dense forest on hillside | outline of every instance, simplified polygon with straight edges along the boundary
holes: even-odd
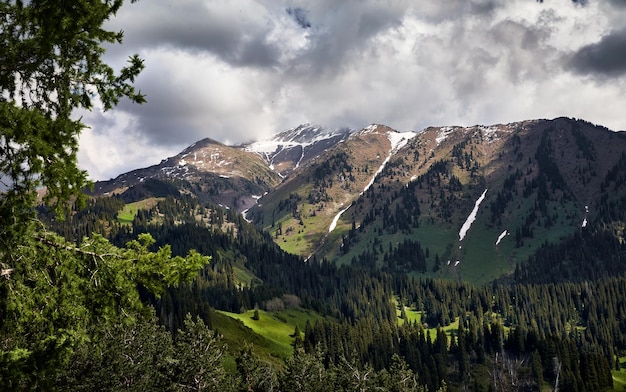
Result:
[[[399,366],[417,378],[427,390],[456,390],[468,385],[473,390],[532,390],[558,384],[562,390],[589,391],[613,388],[612,371],[621,369],[620,357],[626,355],[626,281],[622,265],[623,245],[607,238],[602,229],[589,227],[560,246],[546,244],[526,262],[519,265],[514,275],[481,287],[466,282],[414,277],[392,270],[382,270],[356,258],[351,265],[338,266],[325,260],[303,260],[280,250],[267,233],[262,233],[236,213],[218,206],[202,205],[194,198],[168,196],[157,200],[151,208],[138,209],[131,224],[120,224],[117,219],[125,203],[115,198],[98,198],[63,222],[48,220],[49,224],[69,239],[78,241],[92,230],[101,231],[119,246],[140,233],[148,233],[156,239],[155,246],[171,245],[173,253],[183,255],[193,248],[214,258],[191,284],[168,290],[159,300],[148,295],[143,299],[154,307],[156,320],[165,327],[160,333],[172,332],[172,347],[176,347],[177,331],[187,331],[190,317],[199,317],[197,324],[211,328],[216,309],[237,313],[256,308],[272,310],[278,299],[290,296],[298,297],[298,305],[324,315],[323,319],[305,325],[294,339],[294,356],[277,367],[258,357],[253,360],[275,376],[295,370],[293,360],[323,369],[324,375],[338,382],[342,371],[355,368],[378,375],[377,383]],[[406,262],[421,252],[419,245],[403,243],[389,253]],[[229,352],[241,362],[240,347],[230,347]],[[243,282],[239,275],[243,269],[253,278]],[[594,257],[578,256],[577,250],[594,253]],[[407,311],[420,316],[413,319],[407,316]],[[226,378],[235,374],[224,369]],[[564,275],[569,270],[577,279]],[[597,259],[593,267],[584,265]],[[258,384],[256,390],[267,390]],[[247,351],[247,359],[255,355]]]

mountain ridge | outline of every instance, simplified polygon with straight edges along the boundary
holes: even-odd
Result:
[[[126,173],[110,183],[96,183],[96,190],[115,189],[123,196],[125,183],[130,188],[141,185],[141,175],[164,181],[174,181],[182,192],[244,212],[247,219],[269,232],[284,250],[306,257],[328,258],[341,263],[369,263],[384,269],[400,269],[435,276],[486,281],[508,273],[546,242],[556,243],[584,226],[597,224],[611,204],[626,196],[620,187],[611,185],[606,178],[617,165],[626,146],[626,135],[584,121],[561,117],[550,120],[528,120],[508,124],[432,127],[416,132],[400,132],[380,124],[374,124],[359,130],[329,130],[316,125],[306,124],[280,133],[271,140],[232,147],[205,138],[154,167]],[[405,240],[424,248],[419,262],[407,265],[390,260]],[[475,205],[479,207],[462,236],[461,230],[473,212]],[[622,224],[618,221],[607,224],[617,233]]]

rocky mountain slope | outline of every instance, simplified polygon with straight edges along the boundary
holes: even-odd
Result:
[[[94,195],[119,194],[127,201],[136,201],[146,196],[163,191],[164,186],[159,182],[166,181],[173,184],[182,192],[192,194],[203,200],[243,210],[254,204],[257,198],[280,183],[280,176],[268,166],[261,156],[247,152],[241,148],[228,146],[210,139],[204,139],[187,148],[176,156],[165,159],[159,164],[125,173],[112,180],[97,182],[94,187]]]
[[[626,205],[626,135],[579,120],[559,118],[488,126],[458,127],[431,127],[421,131],[400,133],[383,125],[372,125],[361,130],[328,130],[308,124],[279,134],[273,140],[232,147],[206,139],[158,165],[124,174],[112,181],[96,184],[96,193],[145,194],[136,190],[150,181],[171,180],[183,192],[245,212],[247,218],[268,231],[283,249],[307,258],[325,258],[342,263],[360,264],[398,271],[484,282],[513,271],[517,263],[525,260],[545,243],[558,243],[574,233],[603,227],[621,240],[624,228],[621,206]]]
[[[344,140],[350,133],[349,129],[330,130],[307,124],[280,133],[270,140],[262,141],[239,146],[228,146],[208,138],[194,143],[176,156],[165,159],[159,164],[125,173],[112,180],[96,182],[93,193],[97,195],[116,194],[135,202],[144,195],[153,194],[156,187],[162,192],[163,185],[155,184],[161,181],[174,182],[181,191],[195,195],[200,199],[243,211],[251,207],[260,196],[274,188],[295,169],[317,155]]]

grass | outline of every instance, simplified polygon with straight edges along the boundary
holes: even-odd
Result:
[[[302,180],[297,180],[289,183],[276,194],[272,198],[264,199],[263,204],[264,215],[262,219],[265,228],[274,238],[279,247],[288,253],[307,256],[313,252],[317,238],[318,240],[318,233],[326,231],[332,219],[321,212],[312,217],[311,212],[317,207],[306,202],[306,198],[313,188],[312,184],[307,183]],[[284,208],[282,211],[278,212],[278,205],[280,200],[288,200],[291,194],[296,194],[301,198],[297,208],[301,215],[302,225],[300,224],[300,220],[293,217],[292,211],[288,208]],[[279,226],[282,226],[282,235],[275,236]],[[273,211],[276,215],[272,217]],[[316,233],[312,235],[308,233]],[[273,220],[273,227],[271,224]]]
[[[133,221],[136,214],[136,210],[131,209],[126,206],[123,210],[118,213],[118,219],[119,223],[124,225],[128,225],[132,224]]]
[[[496,230],[480,230],[481,222],[476,221],[472,228],[476,230],[470,230],[462,243],[461,243],[457,260],[460,260],[460,264],[456,268],[459,274],[465,280],[477,284],[485,284],[502,275],[512,271],[514,267],[507,259],[508,251],[514,246],[513,239],[509,236],[505,237],[496,248],[495,242],[499,234]]]
[[[622,370],[618,371],[613,369],[612,374],[614,387],[613,390],[616,391],[626,391],[626,372]]]
[[[215,312],[241,322],[240,325],[250,330],[254,335],[245,330],[246,334],[242,333],[241,327],[238,328],[239,333],[233,335],[230,340],[230,344],[235,346],[239,345],[242,346],[245,341],[252,343],[256,346],[259,345],[259,351],[275,358],[285,359],[293,353],[293,348],[292,344],[294,339],[293,334],[297,325],[303,333],[307,320],[313,323],[322,317],[314,312],[301,309],[287,309],[280,311],[270,312],[259,310],[259,320],[253,320],[254,309],[241,314],[222,311]]]
[[[406,306],[404,307],[406,319],[400,318],[401,313],[400,309],[396,306],[397,320],[398,326],[402,326],[406,322],[414,322],[421,323],[425,312],[413,309],[410,307]],[[442,327],[443,331],[445,332],[448,337],[454,332],[458,331],[459,323],[459,318],[457,317],[453,322],[446,326]],[[426,328],[425,330],[430,336],[433,341],[436,339],[437,333],[437,326],[432,328]]]
[[[548,202],[548,214],[558,213],[557,224],[548,228],[539,225],[535,226],[534,239],[527,238],[523,239],[524,244],[520,248],[515,248],[515,229],[521,226],[526,214],[520,214],[517,221],[509,222],[508,227],[487,228],[488,210],[479,211],[479,216],[463,242],[463,253],[472,256],[459,265],[462,278],[476,284],[484,284],[502,275],[513,271],[516,263],[524,261],[540,247],[545,241],[556,243],[577,229],[577,223],[564,221],[565,217],[576,208],[568,202],[563,206],[555,202]],[[503,239],[496,248],[495,241],[504,228],[509,231],[509,235]],[[525,200],[525,204],[521,206],[521,211],[530,211],[533,202],[531,198]],[[516,208],[510,204],[509,209]]]
[[[416,322],[421,323],[423,313],[422,311],[418,311],[405,306],[405,309],[406,319],[400,318],[401,312],[398,308],[397,313],[397,318],[398,326],[402,326],[405,322]]]
[[[233,268],[234,276],[237,283],[246,287],[252,287],[254,282],[256,284],[263,282],[259,278],[255,276],[252,272],[245,268],[234,265]]]
[[[332,233],[327,233],[333,219],[338,211],[318,211],[314,216],[309,212],[315,210],[316,206],[308,203],[301,203],[298,207],[302,214],[301,218],[302,224],[300,224],[300,220],[293,217],[291,213],[284,215],[276,223],[275,227],[268,229],[275,239],[275,242],[285,251],[289,253],[301,255],[306,257],[313,253],[321,253],[325,255],[332,255],[332,249],[337,248],[337,239],[341,240],[341,235],[348,232],[351,227],[351,223],[347,223],[344,219],[339,219],[336,228]],[[282,225],[282,236],[274,237],[279,223]],[[348,206],[345,204],[339,207],[339,211]]]
[[[122,210],[118,212],[118,223],[125,225],[131,225],[136,215],[138,210],[142,209],[146,210],[151,208],[155,206],[162,198],[149,198],[137,202],[126,204]]]
[[[227,370],[231,372],[236,372],[235,356],[244,348],[246,344],[251,344],[253,352],[261,358],[267,358],[271,363],[279,364],[279,359],[273,353],[271,345],[263,336],[259,335],[239,321],[219,311],[213,311],[211,315],[212,329],[218,332],[221,337],[223,342],[227,345],[230,355],[225,358],[224,365]]]
[[[626,391],[626,357],[619,357],[620,366],[620,370],[612,370],[612,375],[614,386],[613,391]]]
[[[335,261],[339,264],[349,263],[351,259],[364,251],[368,245],[378,241],[382,244],[383,250],[386,251],[389,243],[394,245],[408,238],[419,241],[424,250],[428,249],[427,266],[427,271],[416,275],[423,277],[435,277],[447,279],[462,280],[481,285],[489,282],[505,273],[511,272],[515,264],[507,259],[513,250],[514,244],[510,237],[504,238],[499,246],[495,247],[495,241],[502,230],[498,228],[488,228],[485,221],[488,217],[487,210],[480,208],[477,219],[468,232],[464,241],[460,243],[458,239],[458,234],[461,224],[439,222],[434,225],[426,222],[427,218],[423,217],[420,227],[412,229],[412,233],[408,235],[400,232],[393,234],[378,234],[378,224],[370,226],[365,232],[359,233],[359,241],[347,255],[337,255]],[[433,272],[435,255],[439,256],[441,268],[437,272]],[[454,267],[455,260],[461,260],[460,266]],[[347,234],[348,226],[346,225],[344,234]],[[460,216],[452,220],[461,220]],[[331,244],[330,237],[327,242]],[[336,231],[340,230],[339,224]],[[335,249],[339,246],[335,243]],[[447,265],[449,259],[451,264]]]
[[[283,234],[278,236],[276,243],[287,253],[302,255],[309,255],[312,251],[313,241],[310,239],[311,235],[307,233],[313,232],[317,233],[320,229],[320,217],[303,217],[304,225],[300,225],[298,220],[289,215],[278,221],[282,226],[282,230]],[[277,229],[273,229],[272,234],[274,235]],[[307,208],[308,204],[307,203],[303,209]]]

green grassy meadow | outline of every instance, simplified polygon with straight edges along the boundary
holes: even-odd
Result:
[[[161,198],[149,198],[137,202],[126,204],[122,210],[118,212],[118,223],[125,225],[131,225],[136,215],[138,210],[142,209],[147,210],[155,206]]]
[[[401,313],[400,309],[396,309],[398,326],[402,326],[406,322],[414,322],[421,323],[423,316],[424,312],[413,309],[411,307],[405,306],[405,310],[406,320],[400,317]],[[459,326],[459,318],[457,317],[453,322],[446,326],[442,327],[443,331],[445,332],[448,337],[453,333],[457,331]],[[432,328],[428,328],[425,330],[430,336],[433,341],[434,341],[437,335],[437,326]]]
[[[293,336],[296,325],[303,333],[307,319],[311,324],[322,317],[314,312],[300,309],[287,309],[279,311],[271,312],[259,310],[259,320],[253,320],[254,309],[241,314],[222,311],[215,312],[234,320],[238,325],[232,332],[225,329],[218,329],[225,334],[225,340],[236,345],[243,345],[246,341],[253,344],[259,351],[267,354],[272,357],[283,359],[293,354]],[[232,328],[232,324],[226,324],[222,327]]]
[[[626,391],[626,357],[619,357],[620,365],[620,370],[613,370],[612,375],[614,386],[613,391]]]
[[[626,391],[626,371],[622,370],[618,371],[613,369],[612,373],[614,386],[613,389],[615,391]]]

